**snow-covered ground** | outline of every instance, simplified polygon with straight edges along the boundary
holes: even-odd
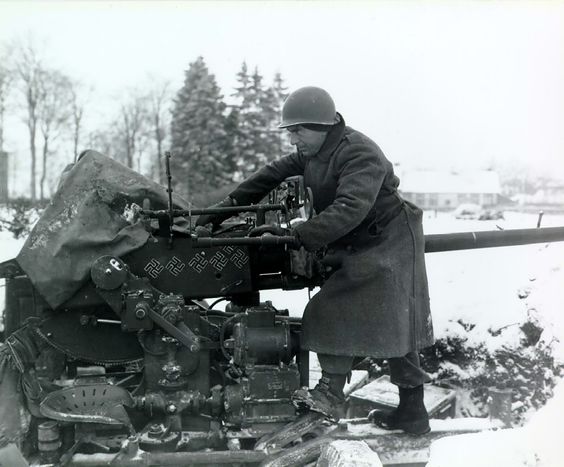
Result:
[[[564,316],[562,308],[564,301],[564,291],[560,285],[564,278],[564,242],[556,242],[518,246],[481,249],[427,254],[426,257],[434,322],[437,337],[451,336],[461,334],[468,339],[469,344],[485,343],[487,350],[499,349],[502,345],[517,344],[522,335],[518,326],[528,319],[538,320],[547,334],[542,337],[551,341],[553,336],[564,338]],[[505,221],[459,221],[446,214],[425,219],[425,233],[440,233],[462,231],[496,230],[498,226],[505,229],[532,228],[536,226],[536,215],[508,212]],[[564,215],[548,215],[543,218],[543,227],[564,226]],[[564,364],[564,345],[554,342],[554,354]],[[459,322],[476,325],[470,330]]]
[[[443,438],[436,441],[431,445],[428,467],[562,467],[564,463],[561,445],[562,431],[560,426],[562,415],[564,411],[564,379],[555,387],[554,396],[546,405],[533,415],[530,421],[524,426],[518,428],[459,435]]]

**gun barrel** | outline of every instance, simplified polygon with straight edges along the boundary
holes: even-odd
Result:
[[[425,253],[485,248],[520,245],[550,242],[564,241],[564,227],[553,227],[549,228],[513,229],[508,230],[468,232],[425,235]],[[207,237],[193,238],[194,246],[203,247],[234,245],[259,246],[292,245],[297,240],[292,236],[280,236],[271,235],[251,238],[247,237],[239,238],[211,238]]]
[[[509,230],[485,231],[439,234],[425,235],[425,253],[482,248],[509,246],[539,243],[564,241],[564,227],[551,227],[549,228],[513,229]]]

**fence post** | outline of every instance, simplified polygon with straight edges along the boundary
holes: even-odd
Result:
[[[499,420],[503,423],[505,427],[510,427],[512,424],[512,413],[511,409],[512,403],[512,389],[502,389],[495,387],[490,387],[489,390],[488,404],[490,420]]]

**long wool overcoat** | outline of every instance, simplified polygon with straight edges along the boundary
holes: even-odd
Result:
[[[281,158],[264,167],[244,181],[230,195],[240,204],[255,203],[287,177],[303,174],[305,183],[313,192],[315,216],[295,229],[304,246],[311,251],[327,246],[329,255],[334,252],[344,254],[342,266],[330,276],[306,307],[302,323],[302,346],[312,351],[335,355],[389,357],[398,357],[433,344],[433,335],[424,257],[424,242],[421,210],[401,198],[397,191],[399,180],[394,174],[392,165],[373,141],[361,133],[347,126],[341,117],[341,122],[332,128],[319,152],[311,158],[296,152]]]

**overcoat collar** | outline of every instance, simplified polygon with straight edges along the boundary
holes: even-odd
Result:
[[[341,114],[337,113],[341,120],[337,124],[333,126],[331,130],[327,134],[327,136],[319,151],[315,157],[325,162],[329,160],[332,154],[335,150],[343,138],[345,131],[345,123],[344,119]]]

